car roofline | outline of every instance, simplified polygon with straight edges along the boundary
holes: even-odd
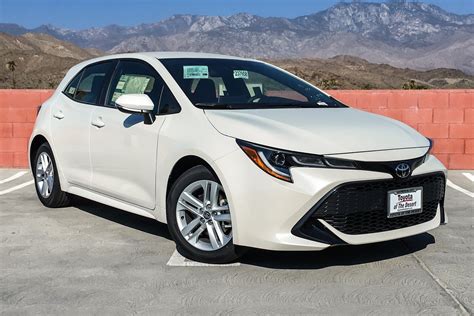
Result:
[[[172,59],[217,59],[237,60],[250,61],[259,61],[255,59],[246,58],[235,56],[216,54],[206,53],[184,52],[140,52],[138,53],[123,53],[100,56],[93,58],[85,60],[75,66],[85,66],[85,65],[108,60],[118,59],[133,58],[140,59],[155,58],[159,60]]]

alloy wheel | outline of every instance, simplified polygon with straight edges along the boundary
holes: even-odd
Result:
[[[36,163],[36,184],[38,191],[43,198],[48,198],[51,194],[53,189],[54,181],[54,169],[52,160],[50,156],[46,152],[42,152],[39,156]]]
[[[179,196],[176,208],[176,214],[178,227],[182,235],[193,247],[206,251],[212,251],[217,250],[225,246],[232,238],[232,230],[230,210],[225,193],[221,185],[215,181],[207,180],[200,180],[192,183],[187,186]]]

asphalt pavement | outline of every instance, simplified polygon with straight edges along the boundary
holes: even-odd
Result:
[[[367,314],[400,315],[466,315],[474,312],[474,253],[473,249],[474,171],[450,171],[446,202],[449,224],[423,234],[403,239],[369,245],[336,247],[320,252],[278,252],[251,250],[238,262],[231,265],[217,266],[201,264],[185,259],[177,253],[166,226],[155,221],[83,199],[77,199],[71,208],[49,209],[42,206],[36,196],[30,172],[16,169],[0,169],[0,313],[5,315],[28,314],[99,314],[104,315],[155,314],[240,314],[326,314],[349,315]]]

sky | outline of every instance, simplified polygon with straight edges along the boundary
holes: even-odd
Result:
[[[175,14],[224,15],[230,15],[241,12],[245,12],[262,16],[293,17],[314,13],[325,9],[335,4],[339,0],[0,0],[0,23],[15,23],[29,28],[33,28],[43,24],[50,24],[60,27],[75,29],[80,29],[115,24],[128,26],[140,24],[157,22]],[[461,14],[469,14],[474,13],[474,0],[424,0],[424,2],[435,4],[450,12]],[[372,0],[372,2],[384,2],[380,0]]]

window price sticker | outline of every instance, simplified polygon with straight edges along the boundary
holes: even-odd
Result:
[[[209,78],[209,75],[208,66],[183,66],[183,75],[184,79],[204,79]]]

